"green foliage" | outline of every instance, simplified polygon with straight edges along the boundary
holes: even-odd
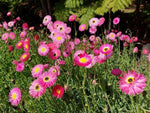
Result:
[[[107,11],[112,10],[112,12],[117,12],[115,11],[121,10],[127,8],[130,4],[131,6],[132,0],[103,0],[103,2],[100,7],[98,7],[95,11],[96,14],[100,15],[104,15],[104,13],[109,12]]]

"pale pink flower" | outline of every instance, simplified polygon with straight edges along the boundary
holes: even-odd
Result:
[[[48,54],[49,50],[49,49],[48,45],[44,44],[43,44],[39,46],[38,50],[38,54],[42,56],[46,56]]]
[[[8,22],[8,26],[11,27],[15,26],[14,25],[14,23],[15,22],[12,21]]]
[[[46,27],[48,24],[51,20],[51,16],[50,15],[46,15],[43,20],[43,23]]]
[[[138,53],[138,47],[136,47],[133,49],[133,53]]]
[[[9,35],[8,33],[4,33],[2,36],[2,40],[7,40]]]
[[[33,77],[35,78],[40,76],[43,72],[44,68],[43,64],[38,64],[33,67],[31,72]]]
[[[91,18],[89,22],[90,27],[94,27],[98,26],[99,22],[99,19],[97,18]]]

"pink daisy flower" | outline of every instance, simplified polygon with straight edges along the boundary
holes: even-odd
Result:
[[[14,88],[10,90],[9,95],[9,102],[11,102],[12,106],[17,106],[19,103],[21,99],[21,92],[19,88],[18,87],[14,87]]]
[[[47,25],[47,30],[48,28],[50,32],[52,32],[54,28],[53,27],[53,22],[51,20]]]
[[[24,41],[22,40],[20,41],[16,44],[16,48],[19,49],[21,49],[23,47]]]
[[[67,27],[65,33],[67,33],[67,34],[71,33],[71,27]]]
[[[50,15],[46,15],[43,20],[43,23],[46,27],[48,24],[51,20],[51,16]]]
[[[21,20],[20,17],[17,17],[16,20],[19,21]]]
[[[25,52],[28,52],[30,48],[30,43],[26,42],[25,41],[23,47]]]
[[[138,41],[138,37],[134,36],[131,38],[133,41],[133,42],[137,42]]]
[[[108,39],[112,40],[110,41],[115,41],[116,34],[113,32],[112,32],[107,35],[108,37]]]
[[[116,75],[117,76],[121,74],[123,72],[119,69],[118,68],[111,70],[111,74]]]
[[[148,49],[144,49],[143,48],[142,53],[146,55],[147,53],[148,55],[149,51]]]
[[[62,97],[64,93],[64,89],[61,85],[57,85],[53,87],[52,91],[52,95],[57,98],[57,99]]]
[[[92,60],[90,64],[86,66],[86,68],[90,68],[94,66],[97,61],[97,57],[92,54],[88,55],[90,56]]]
[[[97,18],[91,18],[89,22],[90,27],[94,27],[98,26],[99,22],[99,19]]]
[[[120,19],[121,18],[117,17],[113,19],[113,24],[117,25],[120,21]]]
[[[105,18],[104,17],[100,17],[102,18],[99,18],[99,22],[98,26],[100,26],[105,22]]]
[[[54,50],[52,49],[57,48],[55,44],[54,43],[50,43],[48,44],[47,44],[49,48],[49,51]]]
[[[95,35],[91,35],[89,38],[90,41],[95,41]]]
[[[27,23],[23,23],[22,26],[23,30],[27,30],[28,28],[28,24]]]
[[[70,41],[68,43],[67,41],[66,48],[70,50],[74,50],[75,47],[74,42]]]
[[[44,72],[41,76],[39,76],[38,80],[41,85],[42,83],[42,87],[43,85],[45,88],[50,87],[54,85],[57,79],[57,76],[48,72]]]
[[[20,58],[20,61],[23,62],[24,62],[28,60],[30,56],[30,53],[26,52],[22,54]]]
[[[30,44],[30,38],[28,36],[24,41],[24,43],[26,43]]]
[[[101,53],[106,54],[110,54],[108,53],[112,52],[113,48],[113,45],[109,44],[104,44],[102,45],[101,45],[99,49]]]
[[[59,20],[55,21],[53,25],[54,29],[57,29],[57,27],[60,27],[58,26],[64,23],[61,21],[57,21]]]
[[[8,13],[7,11],[7,16],[10,16],[11,14],[10,10]]]
[[[14,51],[13,50],[13,46],[9,45],[8,47],[10,52]]]
[[[8,33],[4,33],[2,36],[2,40],[7,40],[9,35]]]
[[[44,44],[43,44],[39,46],[38,51],[39,55],[44,56],[46,56],[49,51],[49,49],[48,45]]]
[[[86,54],[79,54],[79,56],[77,56],[74,58],[74,62],[79,66],[84,67],[89,65],[92,61],[91,55],[90,57],[89,55],[85,53]]]
[[[69,18],[70,23],[71,22],[75,20],[76,19],[76,15],[71,15]]]
[[[71,53],[71,50],[68,49],[63,51],[63,55],[64,57],[68,57]]]
[[[76,45],[80,44],[80,39],[79,38],[75,38],[74,41],[75,46]]]
[[[57,48],[53,49],[53,50],[49,52],[49,57],[51,60],[55,60],[55,59],[59,58],[60,54],[61,56],[61,51],[58,49]]]
[[[22,72],[23,71],[25,66],[24,63],[25,62],[20,62],[22,63],[18,63],[16,66],[16,71],[18,72]]]
[[[50,73],[56,76],[58,76],[58,68],[57,70],[56,66],[51,66],[53,67],[49,67],[51,68],[47,71]]]
[[[97,30],[97,28],[95,27],[90,27],[89,30],[90,34],[95,34]]]
[[[86,27],[86,25],[85,24],[81,24],[79,27],[79,31],[82,31],[80,32],[85,31]]]
[[[39,83],[38,79],[37,79],[32,82],[30,87],[29,88],[29,93],[31,97],[36,98],[41,97],[45,92],[45,87],[43,85]]]
[[[56,43],[62,44],[65,40],[65,35],[60,33],[58,33],[53,37],[52,38],[53,42]]]
[[[67,25],[64,23],[61,24],[56,28],[58,32],[64,34],[65,33],[67,29]]]
[[[58,59],[55,61],[55,65],[64,65],[65,63],[65,61],[60,59]]]
[[[12,40],[16,39],[15,38],[15,33],[14,32],[10,32],[9,34],[9,38]]]
[[[141,94],[139,93],[144,91],[142,90],[146,87],[146,83],[145,82],[147,81],[145,77],[142,75],[144,74],[136,73],[136,71],[128,71],[127,73],[123,73],[123,76],[118,78],[120,78],[119,84],[120,86],[119,88],[123,91],[121,92],[125,92],[125,94],[133,95],[137,94]]]
[[[133,53],[138,53],[138,47],[136,47],[133,49]]]
[[[25,32],[27,31],[23,31],[20,33],[20,37],[23,38],[25,37],[27,33]]]
[[[122,34],[122,32],[120,30],[116,35],[116,37],[120,37]]]
[[[38,64],[33,67],[31,72],[33,77],[35,78],[40,76],[43,72],[44,68],[43,64]]]
[[[8,25],[6,21],[4,21],[3,24],[3,28],[7,30],[8,29]]]
[[[8,22],[8,26],[11,27],[15,26],[14,25],[14,23],[15,22],[12,21]]]

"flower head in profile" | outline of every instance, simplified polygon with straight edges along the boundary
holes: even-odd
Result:
[[[49,51],[49,49],[48,45],[44,44],[43,44],[39,46],[38,51],[39,55],[44,56],[46,56]]]
[[[20,62],[22,63],[18,63],[16,66],[16,71],[18,72],[22,72],[23,71],[25,66],[24,63],[25,62]]]
[[[69,18],[70,23],[71,22],[75,20],[76,19],[76,15],[71,15]]]
[[[134,53],[138,53],[138,47],[134,47],[133,52]]]
[[[50,15],[46,15],[43,20],[43,23],[46,27],[48,24],[51,20],[51,16]]]
[[[33,67],[31,72],[33,77],[36,78],[34,77],[39,77],[43,72],[44,68],[43,64],[38,64]]]
[[[117,25],[120,21],[120,19],[121,18],[117,17],[113,19],[113,24]]]
[[[39,75],[38,81],[39,79],[39,83],[43,85],[45,88],[50,87],[54,85],[57,79],[57,76],[49,72],[44,72],[40,77]]]
[[[142,75],[144,74],[136,73],[136,71],[128,71],[127,73],[123,73],[123,75],[124,76],[120,77],[119,85],[121,86],[119,88],[123,91],[121,92],[125,92],[125,94],[133,95],[138,94],[140,94],[140,92],[144,92],[143,91],[146,86],[146,83],[145,82],[147,81],[145,77]]]
[[[30,87],[29,88],[29,93],[31,97],[36,98],[41,97],[45,92],[45,87],[43,85],[39,83],[38,79],[37,79],[32,82]]]
[[[85,24],[81,24],[79,27],[79,31],[82,31],[80,32],[85,31],[86,27],[86,25]]]
[[[112,52],[113,48],[113,45],[109,44],[104,44],[102,45],[101,45],[99,49],[101,53],[106,54],[110,54],[108,53]]]
[[[18,87],[14,87],[14,88],[10,90],[9,95],[9,103],[10,101],[13,106],[17,106],[19,103],[21,99],[21,92],[19,88]]]
[[[98,26],[100,26],[105,22],[105,18],[104,17],[100,17],[102,18],[99,18],[99,22]]]
[[[11,14],[10,10],[8,13],[7,11],[7,16],[10,16]]]
[[[62,97],[64,93],[64,89],[61,85],[58,85],[54,86],[52,91],[52,95],[57,98],[57,99]]]
[[[111,74],[116,75],[117,76],[121,74],[123,72],[118,68],[111,70]]]

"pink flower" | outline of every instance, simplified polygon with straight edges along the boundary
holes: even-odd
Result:
[[[24,41],[20,40],[22,41],[20,41],[16,44],[16,48],[19,49],[23,47]]]
[[[43,64],[38,64],[33,67],[31,72],[33,77],[35,78],[40,76],[43,72],[44,68]]]
[[[16,39],[15,38],[15,33],[14,32],[10,32],[9,34],[9,38],[12,40]]]
[[[14,88],[10,90],[9,95],[9,102],[11,102],[12,106],[17,106],[19,103],[21,99],[21,92],[19,88],[18,87],[14,87]]]
[[[8,47],[10,52],[14,51],[13,50],[13,46],[9,45]]]
[[[10,10],[8,13],[7,11],[7,16],[10,16],[11,14]]]
[[[138,47],[136,47],[133,49],[133,53],[137,53],[138,51]]]
[[[16,67],[16,71],[18,72],[22,72],[23,71],[25,66],[24,63],[25,62],[20,62],[22,63],[18,63]]]
[[[43,23],[46,27],[48,24],[51,20],[51,16],[50,15],[46,15],[43,20]]]
[[[64,57],[68,57],[71,53],[71,50],[68,49],[63,51],[63,55]]]
[[[50,73],[56,76],[58,76],[59,73],[57,72],[59,71],[57,67],[56,69],[56,66],[54,66],[50,67],[51,68],[47,71]]]
[[[27,31],[23,31],[20,33],[20,37],[23,38],[25,37],[27,33],[25,32]]]
[[[101,45],[99,49],[101,53],[106,54],[110,54],[108,53],[112,52],[113,48],[113,45],[109,44],[104,44],[102,45]]]
[[[98,26],[100,26],[105,22],[105,18],[103,17],[102,16],[99,20],[99,22]]]
[[[118,68],[111,70],[111,74],[116,75],[117,76],[121,74],[123,72],[119,69]]]
[[[59,58],[60,54],[61,56],[61,51],[58,49],[57,48],[53,49],[53,50],[49,52],[49,57],[51,60],[55,60],[55,59]]]
[[[79,38],[75,38],[74,40],[74,44],[77,45],[80,43],[80,39]]]
[[[23,47],[25,52],[28,52],[30,48],[30,43],[26,42],[25,41]]]
[[[8,29],[8,25],[6,21],[4,21],[3,24],[3,28],[7,30]]]
[[[89,38],[90,41],[95,41],[95,35],[91,35]]]
[[[123,76],[118,78],[120,78],[119,84],[120,86],[119,88],[123,91],[121,92],[125,92],[125,94],[133,95],[137,94],[141,94],[139,93],[144,91],[142,90],[146,87],[146,83],[145,82],[147,81],[145,77],[142,75],[144,74],[136,73],[136,71],[128,71],[127,73],[123,73]]]
[[[65,61],[60,59],[58,59],[55,61],[55,65],[64,65],[65,63]]]
[[[138,41],[138,37],[133,36],[131,39],[134,41],[132,42],[137,42]]]
[[[20,21],[20,17],[17,17],[16,20],[19,21]]]
[[[99,22],[99,19],[97,18],[91,18],[89,22],[90,27],[94,27],[98,26]]]
[[[74,62],[79,66],[84,67],[88,66],[92,61],[91,55],[90,57],[89,55],[85,53],[86,54],[80,54],[74,58]]]
[[[117,17],[113,19],[113,24],[117,25],[120,21],[120,19],[121,18]]]
[[[14,60],[12,63],[17,66],[18,62],[19,61]]]
[[[2,36],[2,40],[7,40],[9,35],[8,33],[4,33]]]
[[[26,52],[22,54],[20,58],[20,61],[23,62],[24,62],[28,60],[30,56],[30,53]]]
[[[23,23],[22,26],[23,30],[27,30],[28,28],[28,24],[27,23]]]
[[[57,99],[62,97],[64,93],[64,89],[61,85],[57,85],[53,87],[52,91],[52,95],[57,98]]]
[[[53,38],[52,36],[53,43],[57,43],[62,44],[65,40],[65,35],[60,33],[57,33]]]
[[[148,49],[144,49],[143,48],[142,53],[146,55],[147,53],[148,55],[149,51]]]
[[[127,47],[128,45],[127,41],[126,43],[125,41],[123,44],[124,47]]]
[[[45,87],[44,88],[50,87],[54,85],[57,79],[57,76],[49,72],[45,72],[40,76],[39,76],[38,80],[40,84],[43,84],[41,85]]]
[[[67,41],[66,48],[70,50],[74,50],[75,47],[74,42],[70,41],[68,43]]]
[[[110,32],[107,36],[108,36],[108,39],[112,40],[110,41],[115,41],[116,34],[114,32]]]
[[[45,92],[45,87],[43,85],[39,83],[38,79],[37,79],[32,82],[30,87],[29,88],[29,93],[31,97],[36,98],[41,97]]]
[[[43,44],[39,46],[38,51],[39,55],[44,56],[46,56],[48,54],[49,50],[49,49],[48,45],[44,44]]]
[[[71,33],[71,27],[67,27],[66,31],[64,32],[68,34]]]
[[[12,21],[8,22],[8,26],[11,27],[15,26],[14,25],[14,23],[15,22]]]
[[[69,18],[70,23],[71,22],[75,20],[76,19],[76,15],[71,15]]]
[[[86,25],[85,24],[81,24],[79,27],[79,31],[82,31],[80,32],[85,31],[86,27]]]
[[[97,57],[92,54],[88,55],[91,56],[92,61],[91,62],[89,65],[85,66],[86,68],[90,68],[94,66],[97,61]]]
[[[95,27],[90,27],[89,30],[90,34],[95,34],[97,30],[97,28]]]

